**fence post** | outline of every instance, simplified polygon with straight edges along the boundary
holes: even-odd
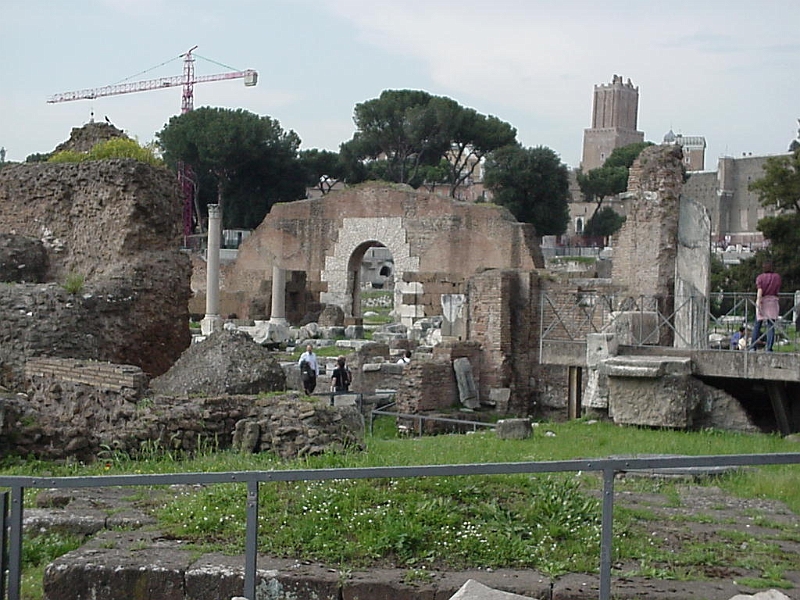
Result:
[[[800,290],[796,290],[794,293],[794,298],[793,321],[796,327],[795,334],[796,339],[798,333],[797,329],[800,329]]]
[[[23,510],[24,488],[15,486],[11,489],[11,505],[9,525],[8,594],[8,600],[20,600],[21,596],[22,539],[23,517]]]
[[[6,533],[8,513],[9,492],[4,492],[0,494],[0,600],[5,599],[5,585],[7,565],[7,537]]]
[[[255,600],[257,563],[258,517],[259,481],[248,481],[247,488],[246,521],[245,560],[244,589],[244,596],[249,600]]]
[[[603,489],[600,560],[600,583],[599,596],[600,600],[611,600],[611,568],[613,545],[613,518],[614,484],[615,471],[610,468],[603,468]]]

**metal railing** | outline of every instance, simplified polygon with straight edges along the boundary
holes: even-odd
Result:
[[[713,293],[708,298],[661,296],[633,296],[593,291],[562,292],[549,292],[542,294],[540,340],[545,341],[584,341],[587,334],[609,332],[623,334],[625,344],[637,346],[674,346],[726,350],[732,349],[728,341],[742,326],[746,327],[746,335],[751,336],[756,314],[754,293]],[[776,349],[791,345],[795,351],[800,351],[800,292],[779,294],[780,317],[774,322]],[[696,331],[678,324],[682,318],[685,322],[696,315],[704,330],[702,338],[698,343]],[[767,326],[763,324],[756,345],[762,348],[767,336]]]
[[[255,600],[257,570],[259,487],[262,483],[359,479],[427,477],[440,476],[496,475],[589,471],[601,473],[603,481],[599,573],[599,600],[611,600],[611,571],[613,548],[613,518],[614,482],[616,474],[632,471],[694,468],[800,464],[800,453],[766,454],[599,459],[509,463],[325,469],[303,470],[101,476],[85,477],[55,477],[0,476],[0,488],[11,488],[3,496],[10,499],[10,513],[3,517],[2,532],[8,531],[8,551],[0,547],[0,576],[8,572],[7,600],[20,600],[22,563],[24,494],[27,489],[59,488],[66,489],[129,486],[205,485],[239,483],[247,486],[244,579],[244,597]]]
[[[373,432],[373,423],[375,416],[388,416],[396,418],[399,426],[402,421],[410,421],[414,422],[417,435],[422,436],[424,432],[423,429],[425,422],[440,423],[448,424],[456,426],[460,429],[471,429],[474,433],[478,428],[495,429],[497,424],[486,422],[427,415],[416,413],[405,413],[387,410],[396,404],[393,402],[390,404],[370,411],[368,427],[371,435]]]

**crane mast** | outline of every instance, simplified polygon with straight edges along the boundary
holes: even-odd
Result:
[[[193,110],[193,92],[195,84],[234,79],[244,79],[245,86],[251,87],[257,85],[258,73],[251,69],[199,76],[195,75],[195,60],[193,52],[198,46],[194,46],[181,56],[183,60],[183,74],[174,76],[119,84],[55,94],[47,99],[47,103],[58,103],[154,90],[170,87],[183,86],[181,109],[181,115]],[[192,232],[194,211],[194,200],[196,188],[194,173],[191,166],[179,160],[177,167],[179,184],[183,197],[183,220],[184,240],[185,244]]]

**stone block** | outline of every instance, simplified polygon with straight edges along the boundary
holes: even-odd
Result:
[[[184,600],[184,575],[192,560],[191,552],[171,544],[156,544],[153,539],[155,532],[102,532],[91,543],[57,559],[47,567],[43,578],[44,596],[52,600],[73,600],[77,598],[93,598],[97,600],[112,600],[118,597],[118,590],[126,590],[125,597],[134,600],[146,600],[152,598],[167,600]],[[149,545],[147,552],[130,551],[130,546],[138,540]],[[96,564],[97,568],[90,570],[85,569],[85,563]]]
[[[489,393],[488,404],[494,407],[497,412],[502,414],[507,413],[511,394],[511,389],[506,387],[501,388],[490,388]]]
[[[528,418],[516,418],[512,419],[502,419],[497,422],[495,431],[498,438],[503,439],[512,439],[519,440],[531,437],[532,431],[531,420]]]
[[[402,333],[380,332],[374,332],[372,336],[372,340],[378,342],[383,342],[387,344],[395,340],[405,339],[406,335]]]
[[[612,333],[593,333],[586,335],[586,365],[591,368],[596,367],[604,360],[617,354],[618,348],[618,338]]]
[[[468,358],[458,358],[453,361],[453,368],[455,372],[457,384],[458,384],[459,398],[464,407],[474,409],[479,407],[479,401],[478,390],[473,377],[472,367]]]
[[[658,314],[653,311],[626,311],[614,313],[612,327],[620,345],[659,345],[660,341]]]
[[[608,359],[600,363],[599,368],[600,372],[610,377],[633,377],[656,378],[669,375],[676,376],[688,376],[692,374],[692,363],[690,357],[652,356],[616,356]]]
[[[696,395],[692,388],[691,377],[665,376],[657,379],[637,377],[608,377],[609,396],[608,403],[610,416],[615,423],[620,424],[684,429],[692,425],[692,416],[697,404]]]

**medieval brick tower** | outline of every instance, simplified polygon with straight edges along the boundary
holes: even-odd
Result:
[[[629,79],[624,84],[621,76],[614,75],[611,84],[595,85],[592,119],[592,127],[584,130],[584,140],[581,167],[584,173],[601,166],[615,148],[644,141],[644,133],[637,130],[638,105],[639,93]]]

